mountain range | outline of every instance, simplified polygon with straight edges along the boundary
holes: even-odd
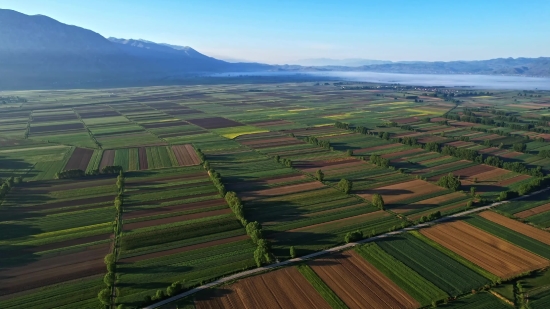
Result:
[[[242,62],[229,62],[213,58],[203,54],[190,47],[158,43],[145,40],[106,38],[97,33],[87,29],[62,23],[43,15],[27,15],[11,10],[0,9],[0,87],[4,89],[18,88],[63,87],[73,87],[93,85],[108,85],[112,86],[146,84],[151,82],[160,83],[169,80],[176,80],[196,75],[227,72],[246,72],[269,71],[292,72],[327,71],[363,71],[403,73],[456,74],[492,74],[538,76],[550,76],[550,58],[504,58],[476,61],[426,62],[398,62],[358,59],[312,59],[299,61],[300,65],[272,65]]]

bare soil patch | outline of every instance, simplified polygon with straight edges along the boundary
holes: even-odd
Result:
[[[234,121],[221,117],[213,117],[209,118],[202,118],[192,119],[186,120],[189,122],[200,127],[207,129],[212,129],[225,128],[230,127],[243,126],[243,124]]]
[[[550,203],[549,203],[539,206],[514,214],[515,217],[522,219],[530,217],[534,215],[549,211],[550,211]]]
[[[522,234],[546,244],[550,246],[550,233],[546,231],[541,230],[532,226],[518,221],[513,219],[508,218],[497,213],[492,211],[485,211],[481,213],[480,212],[479,216]]]
[[[294,309],[311,308],[330,309],[330,306],[295,267],[288,267],[276,271],[240,280],[228,287],[211,290],[197,296],[195,302],[196,309],[217,309],[232,308],[239,309],[274,308]]]
[[[192,145],[188,144],[184,145],[176,145],[172,146],[172,150],[173,150],[179,165],[180,166],[189,166],[196,165],[200,164],[200,160],[195,150]]]
[[[515,177],[514,177],[498,182],[497,185],[504,187],[527,179],[531,177],[532,176],[526,175],[519,175]]]
[[[146,170],[148,169],[148,165],[146,148],[144,147],[140,147],[138,150],[138,151],[140,170]]]
[[[241,199],[244,201],[254,200],[255,199],[275,196],[294,193],[312,190],[317,189],[324,187],[322,183],[315,181],[314,182],[304,183],[299,184],[280,187],[261,190],[256,191],[244,192],[241,195]]]
[[[424,200],[415,203],[404,205],[400,205],[396,207],[392,207],[391,210],[396,213],[401,214],[409,212],[415,210],[419,208],[423,208],[427,206],[430,206],[434,208],[438,207],[441,204],[453,199],[465,196],[463,193],[457,192],[439,196]]]
[[[64,168],[64,170],[70,170],[79,169],[85,171],[86,171],[88,164],[93,155],[94,151],[95,150],[83,148],[79,148],[77,147],[73,152],[70,158]]]
[[[100,172],[104,167],[108,166],[112,166],[114,163],[115,154],[115,150],[105,150],[103,153],[102,158],[100,162],[99,168]]]
[[[372,195],[376,193],[381,194],[386,205],[390,205],[396,202],[444,190],[443,188],[422,180],[414,180],[410,181],[373,189],[363,190],[355,193],[368,201],[372,200]]]
[[[384,275],[372,265],[352,251],[336,254],[329,257],[317,259],[309,263],[311,267],[319,276],[340,298],[350,309],[375,308],[416,308],[421,307],[419,303]]]
[[[101,274],[105,272],[105,265],[103,261],[104,256],[109,252],[110,246],[106,244],[82,252],[67,254],[50,258],[46,258],[21,266],[0,271],[0,295],[10,294],[76,279],[97,274]]]
[[[426,236],[479,266],[504,279],[512,277],[525,272],[543,268],[549,265],[549,261],[490,234],[461,221],[439,224],[419,231]]]

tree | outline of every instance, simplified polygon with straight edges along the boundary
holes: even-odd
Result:
[[[267,242],[265,239],[260,239],[258,242],[256,250],[254,252],[254,258],[256,263],[258,267],[266,263],[270,263],[271,261],[271,257],[269,253],[269,250]]]
[[[345,235],[345,239],[344,239],[346,243],[354,242],[362,239],[363,238],[363,234],[361,231],[357,230],[353,232],[349,232]]]
[[[103,305],[110,305],[111,292],[110,289],[102,289],[98,294],[98,298]]]
[[[104,262],[106,265],[111,263],[115,263],[115,257],[113,253],[110,253],[106,255],[104,259]]]
[[[317,169],[316,176],[317,180],[322,182],[324,179],[324,174],[320,168],[318,171]]]
[[[338,184],[338,188],[344,192],[344,193],[349,194],[352,189],[353,184],[352,183],[352,182],[346,179],[341,179],[339,183]]]
[[[111,272],[108,272],[104,277],[104,283],[109,287],[113,285],[115,281],[115,274]]]
[[[374,193],[372,197],[372,203],[373,205],[381,210],[384,210],[385,205],[383,199],[381,195],[377,193]]]
[[[346,152],[347,156],[351,156],[349,157],[353,156],[353,151],[350,149],[349,148]]]
[[[451,173],[448,174],[443,176],[438,180],[437,185],[441,186],[442,187],[456,191],[460,190],[461,184],[460,180]]]
[[[246,226],[246,231],[247,233],[251,238],[254,243],[258,243],[259,240],[263,238],[262,233],[262,228],[260,224],[256,221],[252,222],[249,222]]]
[[[296,256],[296,254],[294,246],[291,246],[290,249],[290,256],[291,258],[295,258]]]
[[[167,286],[166,294],[169,296],[173,296],[180,292],[183,288],[183,284],[179,281],[177,281],[173,283],[168,287]]]
[[[527,148],[526,144],[522,143],[516,143],[512,145],[514,146],[513,147],[514,151],[519,152],[525,152]]]
[[[472,197],[474,197],[476,193],[476,187],[472,186],[471,188],[470,186],[470,193]]]

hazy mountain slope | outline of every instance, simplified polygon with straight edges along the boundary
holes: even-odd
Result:
[[[137,62],[126,55],[118,48],[100,35],[92,31],[78,27],[64,24],[45,16],[38,15],[30,16],[10,10],[0,10],[0,77],[5,82],[16,83],[20,82],[29,83],[77,83],[91,81],[117,79],[127,79],[139,72],[146,72],[151,73],[155,70]]]
[[[159,43],[143,40],[125,39],[109,38],[109,40],[117,45],[120,49],[126,53],[149,63],[167,72],[171,75],[183,75],[191,73],[210,72],[227,72],[269,70],[271,66],[262,64],[252,63],[231,63],[213,58],[205,55],[197,51],[190,47],[173,45],[163,43]]]
[[[361,66],[357,70],[380,72],[402,73],[447,74],[486,74],[491,75],[495,74],[502,75],[550,76],[550,58],[500,58],[491,60],[471,61],[432,62],[397,63],[383,64]]]

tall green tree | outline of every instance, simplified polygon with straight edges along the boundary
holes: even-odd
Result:
[[[322,182],[324,179],[324,174],[320,168],[318,171],[317,169],[316,176],[317,180]]]
[[[351,192],[353,186],[352,182],[346,179],[341,179],[339,183],[338,184],[338,188],[345,193],[348,194]]]
[[[372,203],[373,205],[381,210],[384,210],[385,208],[384,200],[383,199],[381,195],[377,193],[374,193],[372,197]]]

